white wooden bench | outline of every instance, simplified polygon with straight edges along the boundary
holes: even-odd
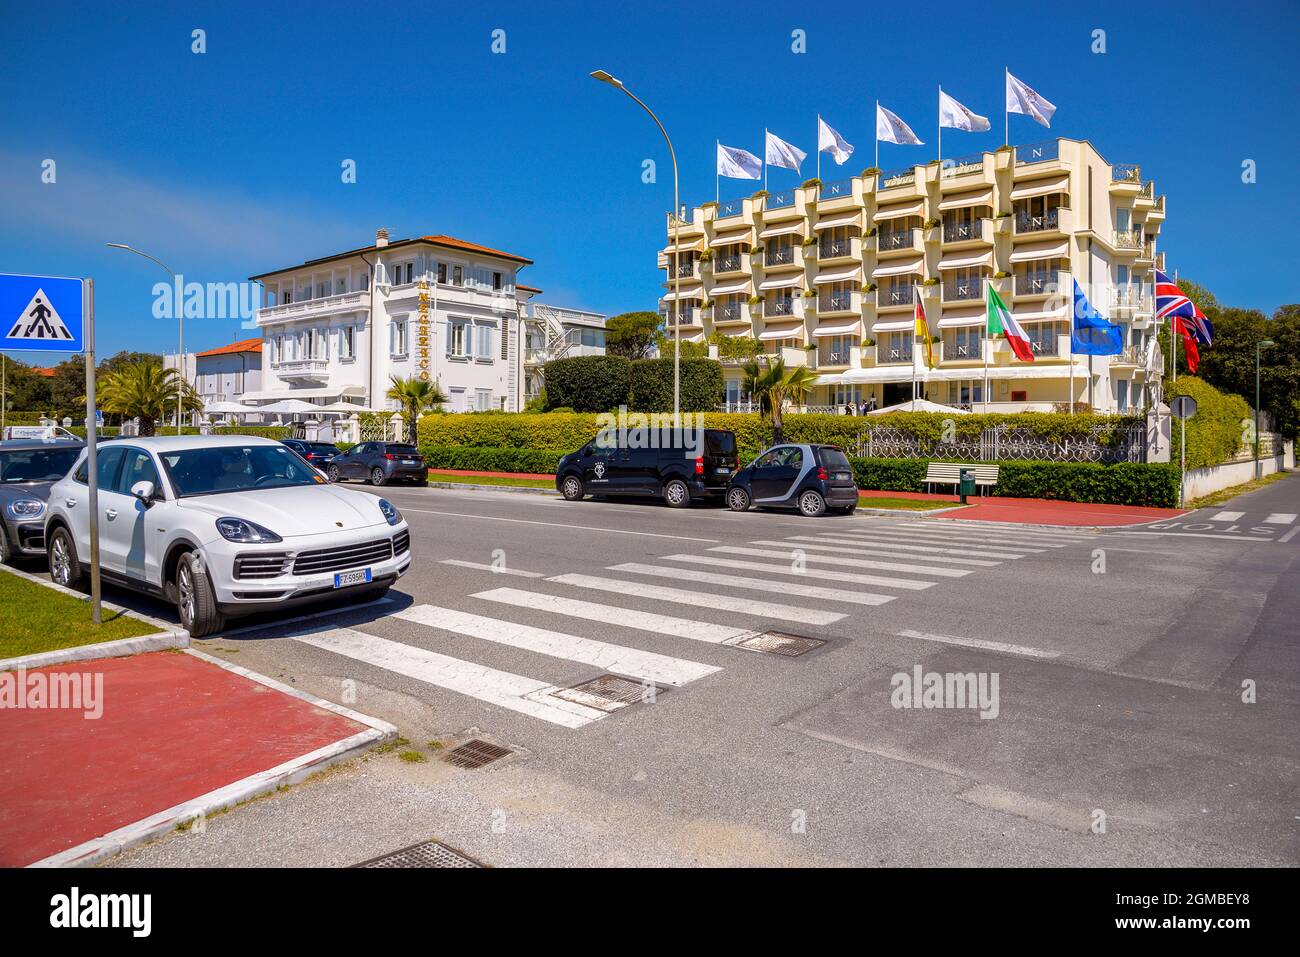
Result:
[[[975,485],[982,492],[997,485],[999,466],[986,464],[969,464],[938,462],[929,462],[923,482],[927,487],[937,484],[959,486],[961,470],[973,470],[975,474]]]

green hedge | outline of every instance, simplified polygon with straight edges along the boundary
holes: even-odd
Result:
[[[559,458],[573,450],[554,450],[482,447],[476,446],[438,446],[421,442],[419,448],[429,468],[457,469],[477,471],[525,472],[530,473],[553,474],[556,470]]]
[[[1223,392],[1202,380],[1192,376],[1182,376],[1176,381],[1166,382],[1165,401],[1170,402],[1174,396],[1187,395],[1197,402],[1196,415],[1186,421],[1187,445],[1186,467],[1191,469],[1217,465],[1234,458],[1243,445],[1253,426],[1253,413],[1247,402],[1239,395]],[[1180,456],[1181,424],[1175,419],[1172,426],[1172,461],[1177,462]]]
[[[674,364],[672,358],[635,360],[631,365],[630,390],[624,402],[630,410],[644,412],[671,412],[673,405]],[[683,412],[707,412],[716,408],[724,399],[725,391],[721,363],[705,358],[683,358],[680,362],[680,406]]]
[[[257,436],[280,440],[290,438],[293,430],[289,427],[282,427],[268,426],[264,427],[252,426],[233,426],[231,427],[217,427],[212,429],[212,434],[219,435],[242,435]]]
[[[994,496],[1050,499],[1068,501],[1158,507],[1177,507],[1179,476],[1177,465],[1124,463],[1108,465],[1093,463],[1003,461],[995,463],[999,468],[998,484],[990,491]],[[927,459],[851,458],[859,488],[894,491],[925,492],[924,477],[928,464]]]
[[[572,357],[549,361],[544,367],[548,408],[569,407],[580,412],[599,412],[613,409],[626,404],[631,388],[631,360],[621,356],[602,355]]]

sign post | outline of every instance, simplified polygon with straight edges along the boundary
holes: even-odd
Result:
[[[1173,398],[1170,405],[1172,415],[1180,420],[1180,475],[1179,508],[1183,507],[1185,495],[1186,432],[1186,420],[1194,416],[1197,409],[1197,403],[1191,396],[1181,395]]]
[[[86,367],[86,407],[89,550],[92,617],[96,625],[102,623],[98,523],[98,498],[96,458],[95,366],[93,326],[93,279],[0,274],[0,350],[72,353],[83,353]]]

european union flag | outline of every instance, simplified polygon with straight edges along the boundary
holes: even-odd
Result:
[[[1073,354],[1090,355],[1118,355],[1123,349],[1123,338],[1121,329],[1104,318],[1089,302],[1075,278],[1073,282],[1073,317],[1071,327],[1071,346]]]

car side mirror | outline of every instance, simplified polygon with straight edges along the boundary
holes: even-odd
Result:
[[[156,492],[156,487],[154,483],[145,479],[134,484],[131,488],[131,494],[147,506],[152,502]]]

